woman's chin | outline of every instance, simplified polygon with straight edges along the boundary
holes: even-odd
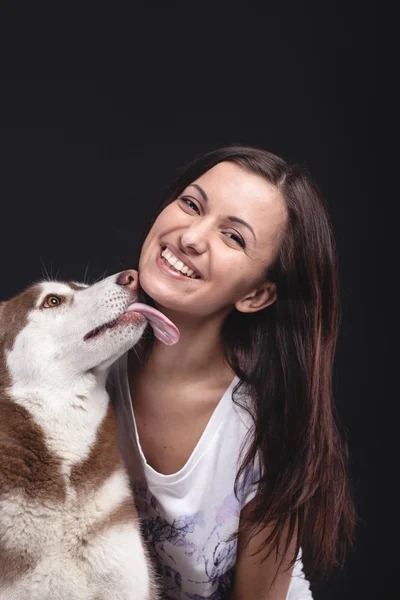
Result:
[[[152,277],[143,276],[139,278],[141,288],[152,301],[157,308],[162,311],[164,309],[179,311],[182,306],[182,298],[176,298],[176,293],[167,288],[169,287],[158,280],[154,281]]]

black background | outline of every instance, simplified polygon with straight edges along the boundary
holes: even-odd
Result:
[[[5,300],[33,281],[46,276],[90,281],[131,266],[136,242],[176,170],[200,152],[233,142],[264,147],[288,160],[305,163],[321,187],[329,205],[339,250],[342,302],[342,317],[336,367],[336,396],[340,416],[349,438],[352,477],[359,515],[355,549],[349,554],[344,571],[336,572],[328,584],[313,588],[316,600],[341,599],[392,598],[394,555],[389,543],[394,520],[388,440],[391,426],[390,407],[395,402],[386,381],[387,343],[383,320],[389,309],[382,299],[388,290],[379,276],[383,262],[385,201],[377,186],[377,72],[375,7],[300,5],[296,2],[277,5],[255,4],[222,7],[188,4],[181,10],[150,4],[130,14],[115,7],[114,13],[59,15],[47,29],[36,15],[23,13],[26,27],[14,28],[3,19],[0,45],[2,62],[0,111],[1,299]]]

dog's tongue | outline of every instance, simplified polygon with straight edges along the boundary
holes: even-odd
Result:
[[[179,340],[180,334],[178,329],[166,316],[156,309],[143,303],[133,303],[127,308],[127,312],[136,312],[145,315],[148,319],[153,329],[155,335],[159,340],[168,345],[174,344]]]

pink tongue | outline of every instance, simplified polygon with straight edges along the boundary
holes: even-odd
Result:
[[[145,315],[148,319],[153,329],[155,335],[159,340],[168,345],[174,344],[179,341],[180,334],[178,329],[164,314],[152,307],[142,303],[132,303],[126,310],[126,312],[136,312]]]

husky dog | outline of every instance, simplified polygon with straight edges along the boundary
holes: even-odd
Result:
[[[155,335],[167,344],[176,342],[179,334],[175,326],[154,308],[136,302],[138,293],[138,272],[130,270],[109,277],[91,286],[70,282],[48,281],[34,284],[13,299],[0,303],[0,600],[155,600],[158,596],[150,561],[141,538],[138,518],[128,480],[117,445],[116,424],[106,385],[109,366],[139,340],[148,322],[152,325]]]

